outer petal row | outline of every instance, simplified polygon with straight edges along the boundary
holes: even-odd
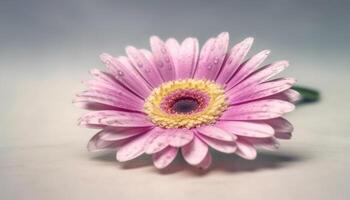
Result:
[[[254,101],[238,105],[231,106],[227,111],[222,114],[221,119],[223,120],[259,120],[276,118],[281,116],[286,113],[291,111],[294,110],[295,106],[289,102],[275,99],[268,99],[264,100]]]

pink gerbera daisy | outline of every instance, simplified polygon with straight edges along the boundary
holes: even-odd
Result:
[[[117,149],[116,157],[118,161],[124,162],[135,158],[145,153],[152,155],[154,165],[158,168],[163,168],[169,165],[180,151],[187,164],[207,169],[210,165],[212,160],[209,148],[225,153],[238,155],[246,159],[254,159],[257,153],[255,148],[260,146],[270,149],[278,148],[277,139],[290,139],[293,126],[281,116],[294,109],[293,103],[300,95],[295,91],[290,89],[295,82],[293,78],[270,79],[288,66],[288,61],[280,61],[260,67],[271,51],[265,50],[245,60],[247,54],[253,43],[253,38],[248,38],[237,44],[229,51],[229,34],[224,32],[206,42],[200,51],[197,38],[187,38],[180,45],[175,39],[171,38],[164,42],[156,36],[150,37],[151,51],[130,46],[126,48],[127,56],[114,57],[105,53],[100,56],[101,60],[108,67],[107,71],[91,70],[93,79],[86,82],[89,89],[77,95],[74,103],[92,111],[79,118],[79,124],[91,128],[102,129],[89,141],[88,150],[109,149]]]

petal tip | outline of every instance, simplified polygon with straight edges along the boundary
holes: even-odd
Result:
[[[150,37],[150,42],[151,44],[157,42],[162,41],[159,36],[154,35]]]
[[[221,38],[227,38],[228,39],[229,37],[229,33],[227,32],[223,32],[219,34],[218,37]]]
[[[283,60],[279,62],[281,63],[281,65],[285,68],[289,66],[290,64],[288,60]]]
[[[101,72],[99,71],[101,70],[99,70],[95,68],[94,68],[90,70],[89,69],[89,73],[92,75],[96,75]]]
[[[136,48],[133,46],[128,45],[128,46],[125,47],[125,51],[128,53],[134,51]]]
[[[286,108],[285,112],[287,113],[292,111],[296,109],[294,108],[296,108],[294,104],[292,103],[286,102],[290,105],[287,107]]]
[[[167,39],[166,42],[167,43],[174,43],[178,44],[178,42],[175,38],[171,37]]]
[[[101,61],[105,63],[106,61],[112,57],[110,54],[106,53],[101,53],[99,56],[99,57],[101,60]]]
[[[252,37],[247,37],[244,41],[248,42],[249,43],[253,43],[254,42],[254,38]]]
[[[289,77],[291,78],[287,78],[287,79],[291,85],[293,85],[298,82],[297,81],[295,78]]]
[[[263,52],[266,56],[270,54],[271,52],[271,50],[269,49],[265,50]]]

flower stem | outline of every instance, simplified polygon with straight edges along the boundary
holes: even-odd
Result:
[[[309,103],[318,101],[320,98],[320,92],[314,89],[309,88],[301,86],[294,86],[291,88],[297,91],[301,94],[302,98],[300,102],[301,103]]]

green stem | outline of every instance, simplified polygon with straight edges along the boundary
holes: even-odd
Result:
[[[318,101],[320,98],[320,92],[314,89],[309,88],[300,86],[294,86],[291,88],[299,92],[301,95],[302,96],[301,103],[314,102]]]

